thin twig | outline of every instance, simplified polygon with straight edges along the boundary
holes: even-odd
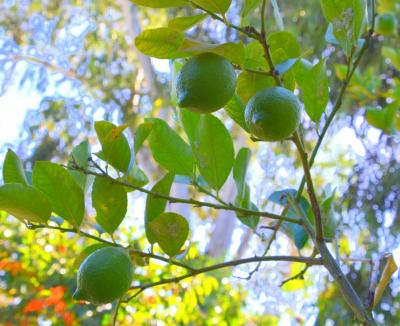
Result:
[[[241,27],[230,23],[226,20],[226,18],[220,16],[202,7],[194,2],[190,0],[185,0],[189,3],[196,8],[197,8],[205,12],[210,15],[213,19],[217,20],[223,23],[228,27],[232,28],[248,36],[248,37],[256,39],[257,36],[250,30]]]
[[[121,300],[122,299],[118,299],[115,309],[113,316],[113,320],[112,325],[115,326],[117,321],[119,308],[120,308]]]
[[[279,215],[268,212],[262,212],[243,208],[235,206],[231,204],[226,205],[207,202],[190,199],[185,199],[171,196],[159,193],[149,190],[145,188],[136,186],[127,182],[121,181],[113,178],[107,174],[103,173],[99,173],[92,171],[76,166],[63,166],[69,169],[80,171],[85,174],[104,178],[109,179],[112,183],[121,185],[147,194],[155,197],[164,199],[172,203],[181,203],[191,205],[197,207],[208,207],[222,210],[235,211],[239,213],[245,217],[257,216],[261,216],[277,220],[283,220],[288,222],[297,224],[301,224],[301,221],[298,219]]]
[[[122,245],[114,242],[108,241],[99,237],[95,236],[83,231],[79,230],[75,228],[68,228],[60,227],[49,225],[44,225],[28,224],[27,227],[32,230],[41,229],[48,229],[57,230],[62,232],[75,233],[90,239],[112,246],[119,247],[123,247]],[[173,265],[183,268],[189,271],[193,271],[195,269],[185,264],[175,260],[161,256],[152,253],[148,253],[133,249],[128,248],[130,253],[141,257],[154,259],[160,261]]]

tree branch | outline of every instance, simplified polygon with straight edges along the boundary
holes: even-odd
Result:
[[[250,263],[264,261],[279,261],[296,262],[303,263],[309,265],[321,265],[323,261],[319,258],[315,258],[296,256],[268,256],[264,257],[255,257],[236,260],[226,262],[209,266],[202,268],[196,269],[186,274],[177,277],[162,279],[156,282],[139,285],[130,287],[130,290],[140,290],[123,302],[127,302],[140,293],[146,289],[165,284],[173,283],[177,283],[187,278],[193,277],[193,276],[212,271],[224,268],[237,266]]]
[[[214,13],[204,8],[190,0],[185,0],[194,7],[199,9],[205,12],[210,15],[213,19],[217,20],[223,23],[228,27],[232,28],[246,35],[251,38],[256,39],[257,37],[254,32],[250,29],[243,28],[239,26],[230,23],[225,19]]]
[[[49,225],[28,224],[27,226],[29,230],[44,229],[48,229],[57,230],[61,232],[74,233],[78,234],[82,236],[111,246],[118,247],[123,247],[122,245],[117,243],[106,240],[75,228],[67,228]],[[142,251],[134,249],[130,249],[128,245],[128,247],[124,247],[132,254],[137,255],[141,257],[154,259],[160,261],[180,267],[185,269],[189,271],[194,271],[195,269],[185,264],[178,261],[151,253],[142,252]]]

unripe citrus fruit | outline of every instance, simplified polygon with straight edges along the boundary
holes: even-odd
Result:
[[[299,125],[300,122],[301,110],[300,104],[296,96],[288,90],[282,87],[275,87],[262,90],[253,96],[248,103],[245,110],[245,119],[250,131],[252,135],[262,140],[269,141],[278,141],[290,137]]]
[[[390,13],[387,13],[380,15],[377,17],[376,26],[376,30],[379,34],[387,36],[388,35],[392,35],[395,31],[397,27],[397,21],[394,15]]]
[[[111,247],[105,247],[95,251],[86,258],[82,263],[78,271],[77,280],[77,288],[73,295],[73,299],[89,301],[94,304],[100,304],[109,303],[119,298],[128,290],[132,280],[133,266],[129,256],[125,250],[121,248]]]
[[[188,62],[184,64],[177,77],[176,86],[179,107],[186,108],[192,111],[200,113],[211,113],[223,107],[233,96],[236,86],[236,75],[233,67],[231,63],[223,57],[219,55],[211,53],[204,53],[191,58]]]

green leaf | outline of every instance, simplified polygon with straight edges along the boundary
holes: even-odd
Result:
[[[180,112],[180,117],[182,125],[191,143],[195,141],[199,123],[201,115],[197,113],[190,111],[186,109],[181,109]]]
[[[236,92],[235,93],[231,100],[225,105],[224,109],[225,111],[231,119],[235,121],[238,125],[246,131],[248,132],[249,130],[244,117],[245,106]]]
[[[100,158],[104,160],[111,165],[116,169],[124,173],[128,171],[130,165],[131,157],[131,151],[127,140],[123,133],[126,128],[126,125],[121,126],[117,126],[107,121],[96,121],[95,124],[95,129],[99,140],[102,146],[102,151],[98,154]]]
[[[246,103],[258,92],[265,88],[274,87],[275,83],[274,79],[270,76],[244,71],[238,76],[237,83],[237,93],[243,102]]]
[[[149,181],[148,178],[142,169],[141,169],[136,165],[134,165],[127,175],[122,176],[124,177],[118,178],[119,181],[126,182],[136,187],[143,187],[148,184]],[[131,192],[135,190],[134,188],[128,187],[124,187],[127,192]]]
[[[331,241],[335,236],[336,230],[337,224],[336,226],[336,221],[334,216],[333,207],[333,200],[334,202],[336,192],[332,190],[332,193],[323,200],[320,206],[321,208],[324,237],[325,239]]]
[[[260,6],[261,2],[261,0],[244,0],[244,2],[243,7],[241,11],[242,21],[241,25],[243,26],[248,25],[247,20],[247,16],[248,16],[253,13],[256,8]]]
[[[274,52],[279,49],[282,49],[286,54],[288,58],[296,58],[300,56],[301,52],[301,48],[299,43],[296,38],[292,33],[285,31],[275,32],[270,34],[267,40],[270,47],[270,52]]]
[[[20,159],[16,153],[10,149],[8,149],[4,162],[3,167],[3,179],[5,183],[19,183],[23,185],[29,185],[22,163]]]
[[[277,69],[284,69],[286,64],[291,59],[288,59],[288,55],[286,53],[283,48],[280,48],[276,50],[271,54],[273,62],[275,65]],[[282,75],[283,79],[283,86],[288,89],[292,91],[294,91],[295,85],[295,78],[294,73],[291,68]],[[292,66],[290,68],[294,66],[292,64]]]
[[[182,57],[189,56],[190,54],[179,51],[180,48],[183,44],[185,38],[183,32],[172,28],[156,28],[154,29],[148,29],[141,32],[135,39],[135,44],[138,50],[147,55],[153,57],[161,59],[172,59]]]
[[[144,142],[150,134],[150,133],[152,129],[152,124],[150,123],[141,123],[136,130],[134,137],[134,150],[135,156],[139,151]]]
[[[51,204],[47,197],[41,192],[33,187],[17,183],[9,183],[0,187],[0,210],[6,211],[8,214],[12,215],[23,222],[28,221],[38,223],[46,223],[50,217],[51,213]]]
[[[198,54],[208,52],[214,53],[223,56],[231,62],[238,65],[243,65],[245,58],[245,50],[242,42],[236,43],[230,42],[222,44],[210,44],[194,42],[187,42],[179,49],[185,52],[190,55]]]
[[[201,116],[195,141],[192,144],[197,165],[201,174],[209,185],[209,186],[218,191],[224,184],[232,168],[234,161],[234,151],[233,142],[230,133],[219,119],[209,114],[205,114]]]
[[[239,193],[236,197],[235,202],[236,206],[238,206],[242,208],[249,209],[256,211],[258,211],[258,209],[256,205],[250,200],[250,192],[251,194],[250,187],[246,184],[244,184],[244,190],[242,194],[242,197],[239,197]],[[245,215],[238,213],[236,213],[237,218],[245,225],[249,227],[254,230],[255,230],[260,220],[260,216],[253,216]]]
[[[162,166],[171,172],[178,174],[191,176],[193,174],[194,160],[192,151],[190,147],[173,129],[168,126],[166,122],[160,119],[151,118],[145,120],[152,123],[152,130],[149,139],[149,143],[154,159]]]
[[[300,225],[292,223],[286,222],[282,222],[282,228],[286,233],[289,237],[293,239],[296,246],[299,250],[303,248],[307,242],[309,237],[304,228]],[[286,190],[277,191],[273,192],[268,198],[269,201],[276,203],[282,206],[287,205],[288,201],[287,196],[289,195],[295,198],[297,193],[296,189],[284,189]],[[298,204],[302,212],[307,215],[307,217],[311,222],[312,218],[310,215],[311,207],[309,203],[306,198],[302,196]],[[299,217],[294,208],[290,207],[287,213],[287,217],[299,218]]]
[[[82,251],[80,253],[75,259],[73,264],[73,268],[78,269],[83,261],[91,254],[95,251],[102,248],[110,246],[110,245],[103,243],[97,243],[87,247]]]
[[[93,184],[92,197],[92,204],[96,211],[96,220],[107,232],[111,234],[116,230],[123,220],[127,211],[127,195],[124,186],[115,183],[111,180],[101,177],[96,177]]]
[[[232,0],[193,0],[192,2],[196,4],[202,8],[203,9],[210,11],[210,12],[223,14],[227,12],[231,4]]]
[[[165,208],[167,204],[167,200],[149,194],[146,201],[145,216],[145,224],[146,236],[150,243],[153,244],[157,241],[155,236],[149,227],[149,223],[155,219],[159,215],[164,212]],[[174,174],[168,173],[154,185],[151,191],[158,194],[169,195],[171,187],[173,183],[174,179]]]
[[[253,41],[248,43],[245,47],[245,56],[244,67],[250,69],[261,70],[265,71],[269,70],[269,68],[264,56],[264,50],[261,44],[257,41]]]
[[[396,123],[397,121],[397,117],[399,110],[400,102],[394,102],[381,109],[367,108],[366,113],[366,118],[369,124],[376,128],[380,129],[385,133],[390,135],[396,133],[397,127]]]
[[[302,58],[303,59],[298,60],[294,66],[295,74],[295,79],[300,88],[304,88],[303,87],[308,81],[308,74],[309,72],[313,67],[312,63],[307,60]]]
[[[142,6],[153,8],[166,8],[179,7],[184,6],[188,4],[187,1],[183,0],[129,0],[133,3]]]
[[[168,27],[176,29],[182,31],[189,29],[204,20],[208,15],[209,14],[200,14],[198,15],[182,17],[177,17],[169,21],[168,26]]]
[[[239,151],[236,157],[235,162],[233,168],[233,177],[236,185],[238,198],[240,199],[244,198],[246,182],[246,177],[248,165],[251,157],[251,150],[248,148],[244,147],[239,150]]]
[[[336,39],[344,50],[346,57],[350,55],[352,47],[358,45],[358,41],[361,33],[364,20],[366,3],[365,0],[320,0],[323,13],[327,21],[333,25],[333,37],[329,37],[333,40]]]
[[[306,111],[309,116],[314,122],[318,122],[322,115],[325,110],[329,100],[329,94],[328,79],[324,60],[321,60],[318,64],[313,67],[307,74],[307,76],[304,80],[300,85],[304,100],[305,108]]]
[[[182,216],[178,214],[174,213],[160,213],[154,220],[150,222],[149,226],[152,232],[155,236],[156,241],[164,252],[171,257],[177,255],[184,244],[188,237],[189,231],[189,225],[186,219]]]
[[[36,161],[33,171],[33,186],[43,192],[49,199],[52,205],[53,211],[58,215],[74,225],[75,227],[79,227],[83,218],[85,209],[84,198],[84,194],[82,189],[68,171],[59,165],[57,164],[45,161]]]
[[[91,155],[89,142],[87,140],[82,142],[74,148],[70,156],[70,160],[74,162],[79,168],[86,169],[88,166],[88,161]],[[81,187],[85,191],[87,179],[87,175],[82,172],[71,169],[69,171],[70,173]],[[70,162],[67,166],[71,166]]]

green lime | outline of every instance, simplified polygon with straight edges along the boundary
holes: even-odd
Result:
[[[74,299],[88,301],[94,304],[102,304],[111,302],[121,297],[129,288],[132,280],[133,266],[130,258],[125,249],[113,247],[105,247],[95,251],[86,258],[82,263],[78,271],[77,278],[77,288],[73,295]]]
[[[179,107],[185,108],[198,113],[210,113],[216,111],[224,106],[233,97],[236,86],[236,73],[231,63],[226,59],[219,55],[211,53],[205,53],[192,57],[188,62],[184,64],[177,77],[176,86]]]
[[[275,87],[262,90],[253,96],[248,103],[245,110],[245,119],[250,131],[252,135],[262,140],[269,141],[278,141],[290,137],[299,125],[300,122],[301,110],[300,104],[296,96],[290,91],[282,87]]]
[[[376,32],[382,35],[388,36],[394,34],[397,27],[397,22],[396,18],[393,14],[389,13],[385,13],[385,14],[380,15],[377,17],[376,24]]]

